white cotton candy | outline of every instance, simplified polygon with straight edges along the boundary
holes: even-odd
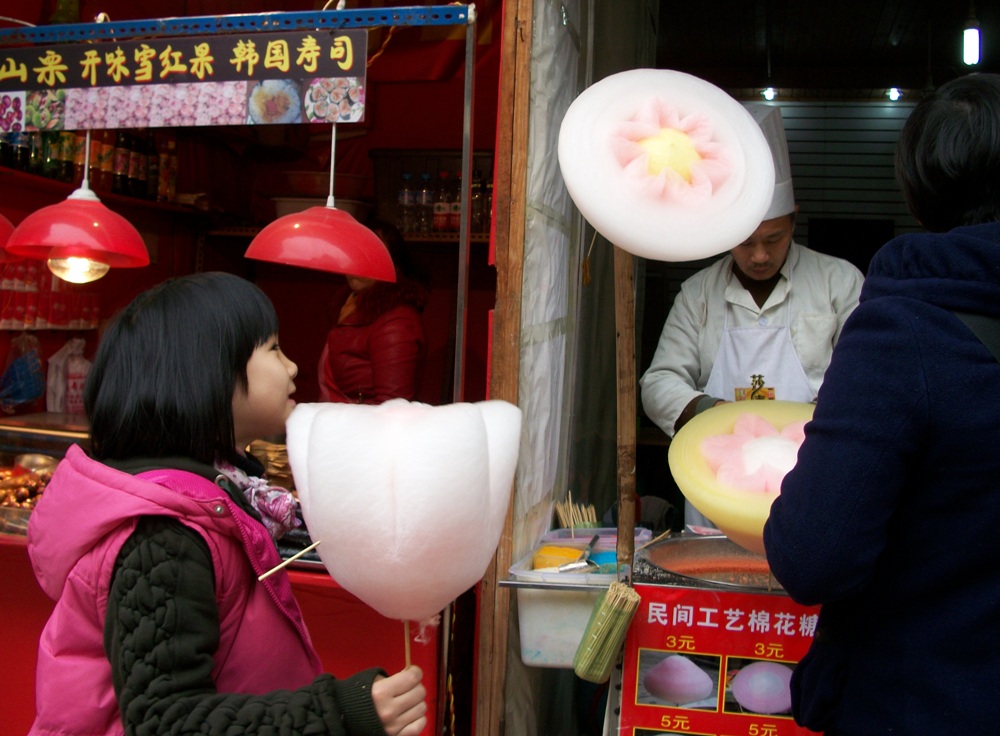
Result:
[[[316,551],[334,580],[387,618],[418,621],[430,620],[459,595],[481,579],[495,551],[506,515],[517,461],[521,420],[521,410],[509,403],[498,401],[431,406],[398,399],[375,406],[344,404],[305,404],[297,406],[287,423],[288,456],[306,524],[312,539],[323,541]]]

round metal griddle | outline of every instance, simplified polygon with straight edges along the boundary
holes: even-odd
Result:
[[[748,592],[783,592],[781,586],[772,576],[765,556],[749,551],[722,535],[705,536],[684,533],[664,539],[640,550],[635,557],[634,582],[702,587]]]

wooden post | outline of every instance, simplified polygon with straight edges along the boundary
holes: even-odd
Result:
[[[490,398],[517,404],[520,348],[522,275],[528,141],[528,121],[533,0],[505,0],[504,4],[497,142],[494,160],[495,263],[497,270],[496,306],[494,311],[491,343]],[[480,585],[475,722],[475,736],[500,736],[504,735],[505,695],[510,606],[510,589],[499,586],[498,581],[506,577],[511,564],[514,504],[512,499],[494,558]]]
[[[632,559],[634,551],[635,509],[636,424],[635,318],[634,257],[615,245],[614,253],[615,310],[616,322],[617,428],[617,451],[618,513],[617,558],[619,566],[628,565],[630,581]]]

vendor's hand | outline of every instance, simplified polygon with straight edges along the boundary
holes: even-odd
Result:
[[[417,665],[412,665],[389,677],[377,677],[372,686],[372,696],[377,713],[388,736],[417,736],[423,731],[427,724],[426,690],[422,683],[422,671]]]

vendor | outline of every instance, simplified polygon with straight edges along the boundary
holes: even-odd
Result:
[[[395,266],[396,283],[384,282],[348,275],[346,287],[336,294],[331,303],[331,312],[335,317],[335,323],[328,333],[318,367],[320,401],[341,403],[378,404],[393,398],[416,399],[425,355],[425,339],[421,315],[428,296],[423,280],[411,264],[401,235],[391,224],[375,220],[369,226],[386,245]]]
[[[640,381],[642,405],[647,415],[671,438],[691,417],[721,402],[754,398],[766,398],[802,402],[814,402],[844,323],[857,304],[864,276],[850,262],[804,248],[793,241],[796,212],[788,151],[780,108],[761,104],[747,104],[770,146],[776,172],[772,203],[756,230],[719,260],[683,282],[662,331],[652,362]],[[687,503],[684,522],[690,527],[714,527]]]

